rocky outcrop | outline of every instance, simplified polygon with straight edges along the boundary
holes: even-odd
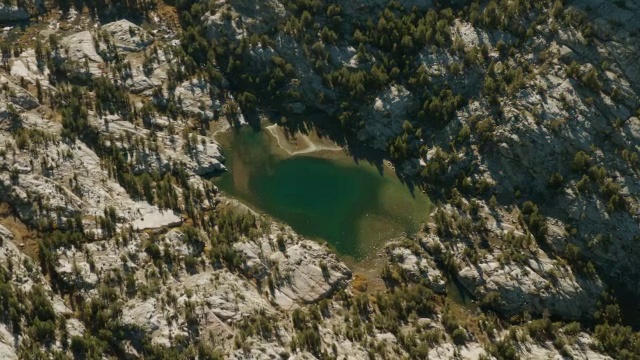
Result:
[[[0,86],[7,89],[0,94],[0,99],[5,99],[3,100],[11,104],[15,107],[16,105],[19,109],[30,110],[35,108],[40,105],[37,99],[33,96],[27,91],[23,88],[14,84],[5,77],[0,74]]]
[[[448,264],[447,269],[472,296],[485,306],[493,308],[506,316],[511,316],[524,313],[539,314],[547,313],[565,319],[581,319],[591,316],[597,309],[599,299],[606,287],[595,273],[588,274],[580,273],[568,266],[566,262],[553,259],[521,226],[517,212],[491,210],[483,204],[479,204],[475,219],[481,223],[480,233],[490,233],[494,251],[478,248],[484,240],[476,238],[479,234],[468,233],[464,226],[450,228],[450,234],[439,236],[433,233],[421,237],[420,242],[423,248],[430,252],[441,264]],[[448,205],[440,208],[435,216],[439,219],[458,218],[457,224],[471,223],[467,216],[452,206]],[[557,226],[549,222],[549,232],[556,231]],[[450,255],[444,255],[447,248]]]
[[[640,54],[640,47],[635,39],[640,27],[638,19],[640,15],[640,7],[637,2],[629,0],[620,1],[590,0],[573,0],[568,3],[586,12],[593,22],[597,40],[607,50],[598,54],[612,57],[614,66],[618,67],[630,81],[636,92],[640,94],[640,66],[635,60]]]
[[[89,216],[103,216],[105,209],[112,207],[117,210],[117,217],[122,221],[138,224],[140,228],[146,228],[151,225],[162,226],[176,223],[178,218],[146,202],[133,200],[116,180],[109,176],[105,169],[100,167],[100,158],[83,142],[67,143],[60,140],[57,136],[61,129],[60,125],[43,118],[39,114],[25,113],[21,115],[21,127],[41,133],[45,128],[51,137],[38,140],[18,146],[15,139],[10,133],[0,131],[0,139],[2,143],[17,149],[15,156],[0,158],[0,168],[7,170],[0,172],[0,200],[12,204],[16,209],[21,219],[34,224],[41,218],[49,219],[58,226],[64,227],[66,219],[73,219],[77,213]],[[29,149],[36,146],[45,154],[41,157],[33,158]],[[18,177],[13,179],[8,170],[16,168]],[[211,149],[217,149],[217,145],[211,144]],[[75,178],[72,184],[68,181]],[[88,227],[96,227],[94,223]]]
[[[215,118],[215,112],[219,113],[222,108],[219,100],[213,101],[211,94],[218,94],[221,92],[218,88],[203,81],[192,80],[181,84],[174,91],[175,96],[181,99],[181,105],[183,110],[194,116],[210,121]]]
[[[410,249],[400,246],[391,245],[387,250],[389,257],[389,261],[393,264],[400,266],[409,278],[416,282],[427,281],[428,285],[434,292],[442,294],[446,293],[446,285],[445,278],[438,268],[431,257],[420,252],[415,253]]]
[[[208,28],[208,35],[212,38],[220,38],[225,37],[236,38],[241,38],[245,36],[249,33],[262,34],[273,28],[285,19],[286,11],[284,5],[278,0],[253,1],[249,0],[226,0],[221,2],[215,12],[206,15],[203,19]]]
[[[337,289],[345,286],[347,280],[351,278],[351,271],[327,248],[312,241],[298,239],[294,240],[285,234],[280,233],[254,242],[244,242],[235,244],[234,248],[243,255],[246,272],[252,272],[262,279],[271,278],[275,285],[273,289],[269,289],[276,304],[283,309],[290,309],[298,303],[312,303],[328,297]],[[285,236],[290,238],[278,246],[276,238]],[[277,267],[277,275],[273,270]]]
[[[103,65],[104,61],[97,51],[93,35],[90,31],[86,30],[81,32],[70,35],[62,39],[61,43],[66,49],[63,55],[63,61],[72,62],[76,65],[69,68],[74,72],[81,75],[88,74],[93,77],[99,77],[103,75]]]
[[[0,357],[4,359],[11,360],[18,360],[17,350],[15,347],[14,335],[9,331],[4,324],[0,326]]]
[[[569,268],[556,264],[544,257],[529,260],[526,264],[518,265],[514,264],[502,265],[496,261],[494,256],[486,256],[482,261],[475,265],[462,268],[458,273],[458,278],[471,293],[478,299],[487,299],[492,293],[499,297],[488,306],[495,306],[503,313],[508,316],[526,312],[534,314],[541,314],[546,311],[553,315],[562,317],[566,319],[580,319],[590,316],[597,308],[598,299],[603,291],[603,285],[599,282],[592,281],[576,275]]]
[[[142,50],[149,45],[153,43],[153,37],[148,34],[145,30],[129,21],[124,19],[109,23],[101,27],[111,36],[117,48],[121,52],[137,52]]]
[[[136,173],[149,172],[155,170],[163,173],[171,169],[174,163],[182,163],[187,170],[197,175],[204,175],[227,169],[223,164],[224,158],[221,153],[219,145],[210,137],[193,134],[186,138],[179,132],[180,128],[186,125],[174,121],[173,126],[178,129],[175,134],[157,133],[158,139],[158,148],[153,150],[146,148],[129,148],[130,144],[126,142],[126,137],[148,137],[150,131],[123,120],[116,116],[109,116],[104,118],[95,118],[94,122],[97,127],[105,136],[112,135],[119,136],[121,140],[108,145],[122,149],[126,149],[133,152],[132,168]]]
[[[12,58],[10,61],[10,75],[17,79],[21,79],[34,86],[38,80],[45,89],[49,86],[49,70],[45,64],[36,60],[35,49],[28,49],[23,52],[17,57]]]
[[[407,89],[400,85],[393,85],[376,97],[372,105],[366,105],[361,111],[363,117],[366,123],[364,127],[358,134],[359,140],[366,142],[375,148],[386,151],[390,140],[394,138],[402,132],[402,126],[410,109],[413,104],[412,95]]]

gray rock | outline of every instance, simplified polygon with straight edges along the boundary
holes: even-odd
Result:
[[[597,308],[597,300],[604,290],[602,283],[586,279],[574,273],[567,267],[555,264],[544,257],[529,260],[528,264],[521,265],[511,264],[500,264],[489,256],[475,266],[468,266],[458,271],[458,278],[475,296],[481,299],[491,292],[498,292],[500,300],[497,305],[500,311],[509,316],[526,311],[532,314],[541,314],[546,310],[553,315],[568,319],[581,319],[592,315]]]
[[[446,293],[446,285],[444,277],[433,261],[429,258],[414,254],[410,249],[402,247],[393,247],[389,252],[391,262],[400,266],[414,281],[419,282],[423,279],[427,279],[428,285],[434,292],[442,294]]]
[[[129,21],[125,19],[123,19],[104,25],[102,28],[110,34],[119,51],[124,52],[137,52],[142,50],[149,45],[153,43],[154,39],[145,30]]]
[[[196,134],[188,139],[191,143],[190,147],[185,146],[186,141],[182,135],[181,127],[186,124],[173,121],[177,134],[173,135],[162,132],[157,133],[160,147],[157,151],[144,150],[140,149],[136,152],[132,162],[133,170],[137,173],[147,172],[154,169],[163,172],[168,171],[171,167],[173,161],[181,161],[187,169],[197,175],[204,175],[226,170],[223,164],[224,158],[221,153],[220,147],[212,138]],[[101,132],[106,135],[111,134],[125,136],[148,136],[150,131],[136,126],[115,116],[109,116],[104,118],[94,118],[93,120]],[[122,141],[110,145],[125,149],[128,145]]]
[[[285,309],[291,309],[294,305],[314,302],[327,297],[340,287],[345,285],[347,280],[351,278],[351,271],[333,254],[327,248],[309,240],[288,242],[284,253],[275,247],[275,236],[273,235],[269,238],[260,239],[256,242],[246,242],[234,244],[234,248],[244,256],[246,272],[252,269],[258,269],[256,276],[263,278],[275,275],[270,271],[276,263],[280,280],[276,279],[276,286],[273,295],[275,303]]]
[[[100,77],[103,73],[102,65],[104,61],[100,55],[98,54],[92,34],[87,30],[73,34],[63,38],[61,42],[66,49],[65,53],[63,54],[64,60],[62,61],[72,61],[76,62],[76,67],[72,67],[76,73],[81,74],[89,73],[91,76]],[[85,69],[85,62],[89,66]]]
[[[9,90],[0,94],[0,97],[5,97],[7,101],[25,110],[30,110],[35,108],[40,105],[36,98],[23,88],[15,85],[6,78],[0,75],[0,86],[6,86]]]
[[[240,38],[246,35],[245,29],[252,33],[259,34],[264,33],[273,28],[286,19],[286,10],[283,4],[277,0],[263,0],[259,1],[245,0],[226,0],[220,8],[214,13],[205,15],[203,20],[207,25],[209,38],[216,38],[226,37],[235,38]]]
[[[14,336],[11,332],[9,332],[5,324],[0,324],[0,358],[10,360],[18,360],[17,350],[14,346],[15,343]]]
[[[394,138],[403,131],[402,126],[406,118],[408,112],[413,103],[412,96],[408,90],[400,85],[393,85],[375,98],[373,105],[365,105],[361,111],[362,115],[365,120],[365,127],[358,134],[359,140],[367,142],[374,148],[386,151],[390,140]]]
[[[157,84],[155,84],[152,80],[145,76],[142,72],[134,71],[132,78],[128,79],[126,83],[130,92],[134,94],[140,94],[155,88]]]

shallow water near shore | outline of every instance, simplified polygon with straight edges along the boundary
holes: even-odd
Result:
[[[256,131],[245,127],[220,134],[216,137],[223,147],[229,171],[216,180],[216,185],[225,193],[240,200],[256,210],[267,214],[291,226],[295,231],[304,236],[325,241],[340,254],[356,261],[364,260],[381,248],[385,242],[407,233],[416,232],[428,216],[431,206],[428,197],[416,189],[413,193],[395,175],[391,169],[380,170],[365,161],[356,162],[342,150],[323,150],[304,152],[294,155],[282,149],[272,131],[266,130]]]

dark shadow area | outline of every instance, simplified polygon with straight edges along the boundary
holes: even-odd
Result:
[[[112,1],[108,0],[62,0],[57,2],[59,8],[62,12],[64,16],[68,15],[72,7],[81,14],[86,7],[90,17],[94,20],[97,20],[104,24],[121,19],[125,18],[135,23],[139,24],[148,19],[150,11],[155,10],[157,5],[154,1],[136,0]]]
[[[389,158],[387,152],[372,148],[357,138],[357,134],[350,132],[346,132],[338,119],[319,110],[312,110],[299,114],[289,115],[283,123],[283,115],[279,113],[270,114],[270,119],[274,119],[277,124],[283,128],[287,137],[293,137],[295,133],[300,133],[304,135],[309,135],[310,128],[314,130],[320,139],[325,138],[344,148],[356,164],[363,162],[367,163],[375,167],[380,176],[384,176],[384,160]],[[419,182],[412,178],[406,176],[400,172],[398,168],[393,167],[395,174],[402,183],[406,185],[414,199],[415,197],[415,191],[420,189]],[[256,129],[253,124],[251,128]]]

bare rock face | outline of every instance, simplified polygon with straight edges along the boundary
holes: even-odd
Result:
[[[351,277],[351,271],[325,248],[321,247],[316,243],[308,240],[294,246],[287,248],[287,258],[283,259],[279,253],[269,257],[281,264],[286,285],[276,291],[276,300],[281,306],[286,308],[289,301],[314,302],[328,296]]]
[[[9,331],[3,323],[0,327],[0,356],[2,359],[13,360],[18,360],[17,351],[14,344],[14,336]]]
[[[491,210],[480,203],[476,217],[481,219],[486,232],[491,234],[494,249],[489,251],[476,249],[472,242],[460,241],[469,235],[454,228],[450,234],[439,236],[435,234],[428,234],[420,239],[422,246],[443,263],[455,263],[456,270],[451,273],[481,304],[492,308],[508,317],[526,312],[540,315],[546,312],[554,316],[570,320],[589,318],[597,309],[598,301],[605,289],[605,285],[595,273],[579,272],[573,269],[564,261],[556,260],[534,241],[533,235],[527,233],[521,226],[517,212]],[[464,217],[453,206],[447,205],[439,209],[437,217]],[[558,237],[567,237],[553,221],[548,220],[548,233],[558,233]],[[443,256],[445,247],[450,251],[448,260]]]
[[[4,76],[0,75],[0,86],[8,89],[0,94],[0,99],[4,99],[4,101],[25,110],[30,110],[35,108],[40,105],[36,98],[23,88],[16,85]]]
[[[636,1],[630,0],[616,1],[594,0],[573,0],[568,3],[586,12],[594,22],[594,30],[598,40],[607,50],[607,54],[614,58],[615,63],[629,79],[636,92],[640,92],[640,64],[636,61],[640,53],[640,47],[637,42],[637,33],[640,29],[640,23],[638,19],[640,15],[640,6]]]
[[[87,30],[70,35],[66,37],[62,40],[62,43],[67,46],[70,60],[81,61],[85,59],[85,58],[91,62],[98,63],[102,63],[103,59],[99,55],[96,50],[91,32]]]
[[[459,350],[453,345],[448,343],[438,345],[429,350],[429,359],[442,359],[440,360],[450,359],[453,357],[457,357],[461,359],[477,359],[483,356],[487,356],[486,350],[479,344],[473,343],[468,344]]]
[[[143,234],[132,237],[126,244],[115,245],[112,241],[98,241],[87,245],[83,252],[76,249],[64,249],[59,251],[56,270],[69,285],[75,285],[79,292],[91,297],[98,295],[98,280],[113,273],[118,273],[123,269],[132,276],[130,280],[138,284],[137,289],[141,289],[145,283],[152,284],[155,290],[152,296],[136,296],[136,290],[130,287],[127,300],[123,307],[122,322],[139,329],[148,335],[153,343],[171,347],[174,336],[189,335],[189,328],[196,326],[204,333],[211,331],[219,338],[227,340],[233,336],[232,324],[260,311],[271,316],[277,312],[265,296],[246,278],[223,269],[203,268],[198,271],[186,271],[173,262],[166,263],[174,267],[173,275],[160,282],[154,260],[145,250],[149,243],[149,234]],[[173,229],[157,237],[155,241],[161,252],[175,254],[175,259],[183,259],[188,256],[196,256],[203,251],[201,247],[188,244],[186,236],[179,229]]]
[[[282,249],[277,248],[275,237],[237,243],[234,247],[242,256],[244,272],[260,280],[270,276],[276,279],[274,289],[269,289],[266,281],[259,282],[257,286],[246,277],[223,269],[217,269],[201,265],[199,270],[186,271],[176,263],[166,262],[167,268],[174,267],[172,275],[160,282],[154,260],[145,250],[151,240],[149,234],[134,235],[127,243],[117,245],[110,241],[98,241],[87,245],[84,251],[69,249],[59,251],[56,270],[69,285],[74,284],[79,291],[88,296],[97,296],[97,280],[125,269],[139,285],[145,283],[153,284],[155,295],[140,297],[131,292],[123,308],[122,322],[139,329],[148,335],[152,343],[170,347],[175,336],[188,336],[191,327],[197,326],[201,333],[213,333],[217,338],[227,340],[233,338],[234,330],[233,325],[257,313],[267,316],[278,316],[283,309],[290,309],[329,296],[333,290],[344,285],[350,276],[349,270],[325,247],[311,241],[292,238],[288,239]],[[161,254],[170,254],[175,260],[193,256],[197,258],[202,251],[202,245],[191,243],[180,229],[172,229],[156,237],[153,243],[157,245]],[[273,353],[283,352],[281,345],[267,345],[266,354],[270,353],[267,349],[274,347]],[[277,268],[277,274],[269,271]],[[283,335],[288,336],[284,329]]]
[[[209,86],[212,86],[212,91],[215,93],[220,93],[219,89],[202,81],[193,80],[180,84],[175,90],[175,96],[179,97],[182,101],[182,108],[187,112],[193,115],[206,120],[213,120],[215,116],[214,112],[221,110],[220,102],[213,102],[209,92]]]
[[[391,262],[400,266],[413,281],[419,282],[424,279],[426,279],[429,287],[435,292],[441,294],[446,293],[446,285],[444,276],[430,257],[415,253],[411,250],[401,246],[396,247],[390,247],[387,251]]]
[[[603,290],[603,285],[599,282],[591,281],[572,273],[570,269],[554,264],[551,260],[543,258],[529,260],[527,264],[519,265],[501,265],[491,257],[488,257],[475,266],[465,267],[459,271],[458,278],[476,297],[482,299],[494,292],[499,296],[496,303],[492,305],[508,316],[526,311],[530,313],[540,314],[547,310],[550,314],[568,319],[580,319],[591,315],[597,308],[597,301]]]
[[[49,86],[48,75],[49,77],[49,70],[45,63],[37,61],[34,49],[28,49],[23,52],[16,58],[12,58],[10,62],[11,66],[10,75],[17,79],[24,79],[28,84],[35,85],[38,80],[45,89]]]
[[[260,278],[266,279],[270,278],[274,285],[270,291],[276,304],[284,309],[290,309],[298,303],[311,303],[330,296],[337,289],[345,285],[346,281],[351,278],[351,271],[327,248],[309,240],[297,241],[288,240],[282,249],[276,242],[276,236],[260,239],[255,242],[244,242],[234,244],[235,249],[242,254],[244,258],[246,271],[251,271]],[[274,267],[278,269],[277,274],[273,272]]]
[[[158,51],[152,52],[153,61],[143,63],[135,53],[129,54],[128,58],[132,65],[131,77],[125,80],[125,84],[130,92],[136,94],[142,94],[146,96],[152,96],[155,88],[163,88],[168,79],[167,70],[169,67],[167,56],[161,49],[153,48]]]
[[[145,75],[142,71],[138,71],[134,70],[131,78],[127,80],[127,86],[130,92],[134,94],[138,94],[146,92],[155,88],[155,87],[160,85],[159,83],[155,83]]]
[[[261,34],[276,26],[285,19],[286,13],[284,5],[279,0],[263,0],[259,1],[243,0],[225,0],[219,3],[220,6],[216,12],[206,15],[203,21],[208,25],[208,34],[210,38],[220,38],[224,37],[237,38],[241,38],[247,34],[246,29],[252,33]]]
[[[145,30],[129,21],[125,19],[122,19],[105,25],[101,28],[107,31],[113,39],[119,51],[124,52],[137,52],[142,50],[149,45],[153,43],[153,38]]]
[[[101,168],[99,157],[85,144],[79,141],[72,143],[63,142],[56,136],[61,130],[61,126],[34,113],[21,113],[20,126],[42,135],[45,128],[51,137],[39,144],[44,155],[33,159],[29,142],[19,143],[8,131],[0,131],[0,142],[17,150],[15,156],[0,158],[0,168],[7,170],[0,172],[0,201],[6,201],[13,205],[22,219],[27,222],[34,221],[39,217],[48,218],[58,226],[64,227],[67,219],[72,219],[78,214],[90,216],[104,215],[104,210],[111,207],[117,210],[117,216],[120,220],[130,222],[142,229],[173,224],[181,220],[172,213],[164,212],[144,201],[133,200],[119,183],[109,176],[105,170]],[[13,176],[8,172],[13,168],[17,175]],[[68,181],[75,176],[72,187]],[[0,97],[0,109],[4,103]],[[210,149],[218,149],[212,143]]]
[[[413,103],[411,94],[407,89],[400,85],[393,85],[375,98],[373,105],[362,109],[361,113],[366,123],[365,127],[358,134],[359,139],[368,143],[374,148],[386,151],[389,141],[402,132],[402,126],[406,118],[408,112]]]
[[[175,308],[166,308],[156,297],[145,300],[137,299],[130,300],[125,306],[123,312],[123,322],[140,327],[150,335],[153,343],[171,347],[173,336],[188,334],[188,323],[184,316],[185,308],[194,308],[193,315],[202,331],[213,331],[222,338],[229,338],[233,333],[228,323],[238,321],[260,309],[270,313],[275,312],[270,304],[258,293],[242,279],[228,272],[207,272],[190,276],[182,277],[179,282],[171,281],[162,289],[162,293],[169,291],[175,295]],[[174,317],[175,321],[167,322],[167,315]]]
[[[147,148],[137,150],[135,154],[134,169],[136,173],[148,172],[154,170],[164,172],[170,169],[174,161],[183,163],[187,169],[197,175],[204,175],[219,171],[223,171],[227,168],[223,165],[224,158],[221,153],[219,145],[210,137],[195,135],[185,138],[180,132],[172,135],[164,132],[158,134],[160,148],[152,150]],[[94,118],[95,123],[104,135],[112,134],[124,140],[109,145],[124,149],[129,147],[125,140],[128,137],[147,137],[150,131],[123,120],[116,116],[110,116],[103,118]],[[174,122],[174,126],[180,129],[181,124]]]

